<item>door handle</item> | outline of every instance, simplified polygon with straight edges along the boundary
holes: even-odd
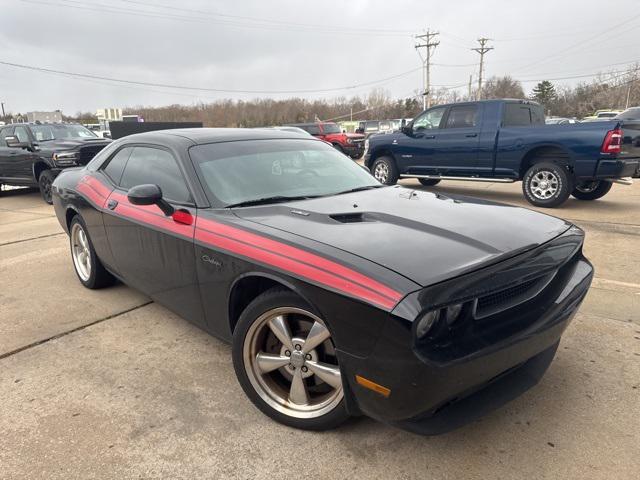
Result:
[[[110,210],[114,210],[117,207],[118,203],[117,201],[113,199],[109,199],[108,203],[107,201],[107,206]]]
[[[422,138],[429,139],[434,139],[435,137],[435,135],[426,135]]]
[[[477,137],[478,134],[476,133],[469,133],[471,134],[466,134],[465,137],[471,137],[469,138],[476,137]]]

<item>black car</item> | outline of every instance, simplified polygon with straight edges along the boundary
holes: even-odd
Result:
[[[53,183],[54,208],[61,224],[70,235],[71,258],[81,283],[88,288],[102,288],[120,279],[215,336],[232,343],[233,364],[242,388],[260,410],[282,423],[299,428],[320,429],[335,427],[351,415],[362,414],[422,433],[438,433],[460,425],[521,393],[539,380],[555,354],[562,332],[575,314],[590,285],[593,269],[582,253],[583,231],[562,220],[521,208],[379,184],[368,172],[322,141],[272,129],[184,129],[133,135],[110,144],[85,167],[63,172]]]
[[[0,127],[0,185],[39,187],[43,198],[47,203],[51,203],[51,185],[54,179],[61,170],[72,166],[85,165],[111,141],[99,137],[90,130],[81,125],[76,124],[20,123]]]

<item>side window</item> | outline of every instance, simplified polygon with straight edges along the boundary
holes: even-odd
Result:
[[[447,119],[445,128],[472,128],[477,125],[478,109],[478,105],[463,105],[461,106],[455,106],[450,109]]]
[[[503,126],[528,126],[532,124],[530,106],[514,103],[508,103],[504,105]]]
[[[29,142],[29,138],[28,133],[25,127],[23,126],[18,126],[16,127],[15,128],[14,134],[18,139],[18,141],[23,142]]]
[[[122,174],[125,166],[133,150],[133,147],[125,147],[117,152],[108,162],[106,166],[102,167],[103,172],[115,183],[113,184],[119,185],[121,180]]]
[[[318,125],[311,125],[303,127],[306,131],[312,135],[320,135],[320,129]]]
[[[5,138],[11,135],[12,128],[10,127],[5,127],[7,128],[0,129],[0,146],[6,146]]]
[[[445,107],[441,107],[439,108],[435,108],[427,111],[416,119],[412,125],[412,129],[414,133],[424,130],[434,129],[438,129],[445,111]]]
[[[161,189],[165,198],[178,203],[191,203],[191,198],[187,186],[176,161],[170,153],[160,149],[148,147],[134,147],[124,169],[120,183],[120,187],[127,190],[134,186],[144,184],[157,184]]]

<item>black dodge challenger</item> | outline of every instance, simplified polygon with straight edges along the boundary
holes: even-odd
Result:
[[[232,343],[234,370],[245,393],[260,410],[278,421],[294,427],[319,430],[335,427],[352,415],[366,415],[422,434],[440,433],[462,425],[517,396],[537,382],[551,362],[564,329],[575,314],[590,285],[594,269],[582,254],[583,232],[568,222],[521,208],[379,184],[367,171],[322,141],[290,132],[250,129],[186,129],[132,135],[110,144],[85,167],[65,171],[53,182],[53,200],[58,219],[70,236],[71,255],[78,278],[87,288],[102,288],[120,279],[215,336]]]

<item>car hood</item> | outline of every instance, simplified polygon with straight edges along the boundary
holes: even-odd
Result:
[[[280,204],[234,209],[234,213],[240,218],[301,236],[353,254],[390,269],[422,286],[427,286],[508,258],[536,247],[564,233],[571,225],[563,220],[523,208],[460,197],[455,198],[427,192],[399,187],[386,187],[373,190]]]
[[[38,143],[41,150],[71,150],[83,146],[105,146],[111,142],[111,140],[102,138],[89,138],[85,139],[68,139],[52,140]]]

